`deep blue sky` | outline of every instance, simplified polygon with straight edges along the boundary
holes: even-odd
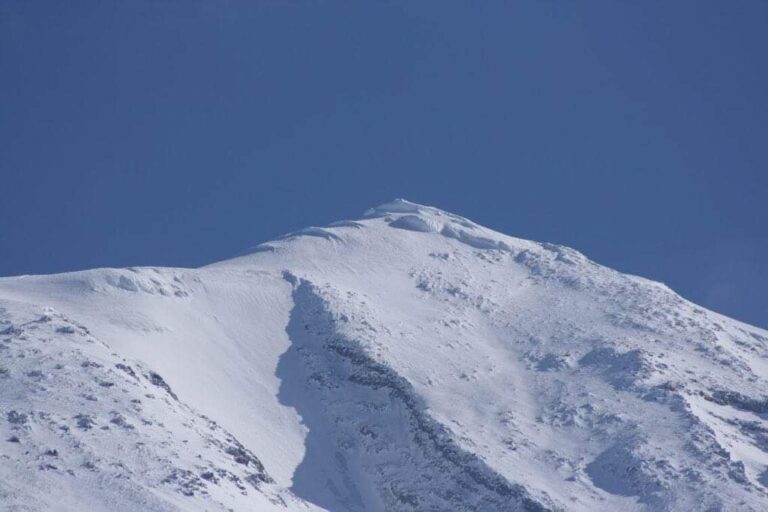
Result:
[[[356,216],[368,207],[399,196],[456,212],[511,235],[573,246],[602,264],[663,281],[698,303],[763,327],[768,324],[768,3],[761,0],[731,2],[691,0],[561,2],[542,0],[518,1],[287,2],[279,1],[5,1],[0,4],[0,275],[57,272],[99,266],[158,265],[196,266],[231,256],[255,243],[301,227]]]

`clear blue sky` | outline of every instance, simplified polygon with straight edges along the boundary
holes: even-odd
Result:
[[[222,1],[4,1],[0,3],[0,275],[57,272],[99,266],[158,265],[196,266],[231,256],[256,243],[304,226],[355,216],[366,208],[398,196],[450,210],[512,235],[573,246],[602,264],[666,282],[683,295],[703,305],[758,325],[768,325],[768,4],[764,0],[716,1],[411,1],[342,2]]]

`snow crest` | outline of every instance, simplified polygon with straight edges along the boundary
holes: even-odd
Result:
[[[440,209],[398,199],[368,210],[362,218],[303,229],[260,245],[245,255],[198,269],[129,268],[0,279],[0,504],[12,510],[285,511],[511,511],[520,510],[614,511],[767,510],[768,499],[768,333],[696,306],[660,283],[606,269],[572,248],[512,238]]]

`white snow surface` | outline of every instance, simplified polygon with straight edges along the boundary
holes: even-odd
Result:
[[[768,510],[768,332],[693,305],[664,285],[600,266],[573,249],[512,238],[438,209],[399,200],[368,210],[362,219],[308,228],[256,247],[249,254],[198,269],[160,268],[102,269],[46,276],[0,278],[0,511],[219,511],[530,511]]]

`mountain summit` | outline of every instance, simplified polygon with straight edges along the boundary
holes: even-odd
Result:
[[[662,284],[601,267],[573,249],[509,237],[437,208],[396,200],[367,211],[362,218],[302,230],[258,246],[245,255],[197,269],[143,267],[0,279],[0,509],[17,511],[388,511],[524,511],[767,510],[768,498],[768,332],[693,305]]]

